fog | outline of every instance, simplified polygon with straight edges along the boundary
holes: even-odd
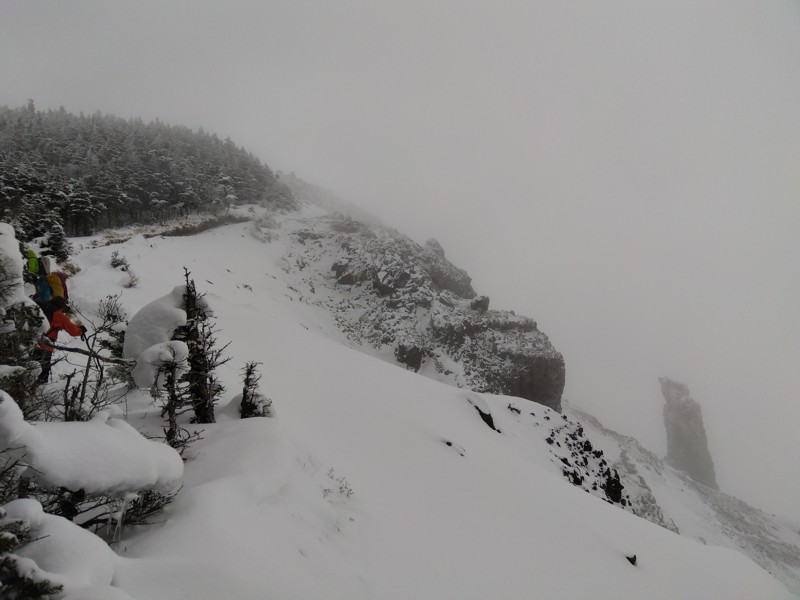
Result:
[[[792,1],[707,0],[635,1],[376,1],[71,1],[5,0],[0,5],[0,104],[19,106],[32,97],[37,107],[153,118],[227,135],[278,170],[292,171],[364,207],[419,241],[437,237],[451,260],[468,271],[478,292],[489,295],[493,306],[532,315],[566,357],[567,400],[662,454],[665,450],[658,376],[686,381],[703,410],[720,488],[770,511],[800,519],[800,395],[797,378],[800,355],[800,4]]]

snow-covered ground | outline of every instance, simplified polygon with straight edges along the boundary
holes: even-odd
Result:
[[[647,599],[781,599],[795,596],[743,554],[685,538],[608,504],[568,483],[543,438],[545,429],[507,409],[510,403],[558,420],[560,416],[528,401],[458,389],[400,368],[388,360],[349,348],[326,309],[304,302],[282,263],[294,214],[280,217],[285,223],[268,239],[254,237],[251,224],[235,224],[190,237],[136,237],[115,246],[92,247],[86,239],[74,260],[82,270],[71,279],[70,296],[85,314],[105,295],[118,292],[129,316],[182,283],[185,265],[213,309],[232,360],[220,370],[226,401],[241,391],[241,370],[247,361],[261,362],[261,390],[273,400],[276,418],[239,420],[234,405],[219,407],[217,424],[202,426],[202,437],[187,453],[182,490],[157,524],[126,530],[118,544],[113,584],[137,600],[306,599],[638,598]],[[127,397],[127,423],[134,428],[157,432],[162,423],[145,392]],[[141,281],[136,288],[123,287],[129,276],[109,266],[113,250],[126,258]],[[499,433],[485,425],[474,405],[489,408]],[[636,555],[635,566],[625,557]]]

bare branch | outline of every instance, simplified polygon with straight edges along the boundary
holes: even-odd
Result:
[[[88,350],[63,346],[47,342],[46,345],[50,348],[66,352],[79,354],[87,356],[97,360],[118,364],[129,365],[135,364],[136,360],[134,359],[124,359],[104,356]]]

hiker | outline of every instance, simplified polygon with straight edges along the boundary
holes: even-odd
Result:
[[[33,353],[33,358],[41,364],[41,372],[38,379],[39,384],[46,383],[49,379],[51,367],[52,354],[54,349],[52,345],[57,342],[59,332],[63,330],[74,337],[84,337],[87,331],[84,326],[73,323],[63,312],[66,304],[64,298],[60,296],[55,296],[47,303],[44,311],[51,326],[45,335],[49,341],[40,341]]]

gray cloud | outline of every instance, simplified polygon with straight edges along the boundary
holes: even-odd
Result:
[[[704,410],[721,487],[770,509],[797,514],[800,404],[796,374],[800,358],[800,240],[800,112],[800,9],[796,3],[722,0],[662,2],[478,2],[473,0],[296,2],[196,1],[7,0],[0,5],[0,103],[19,105],[32,97],[39,107],[156,118],[229,135],[278,169],[291,170],[365,206],[417,238],[438,237],[452,259],[472,273],[477,288],[497,304],[533,315],[567,357],[569,400],[663,451],[659,374],[687,381]]]

